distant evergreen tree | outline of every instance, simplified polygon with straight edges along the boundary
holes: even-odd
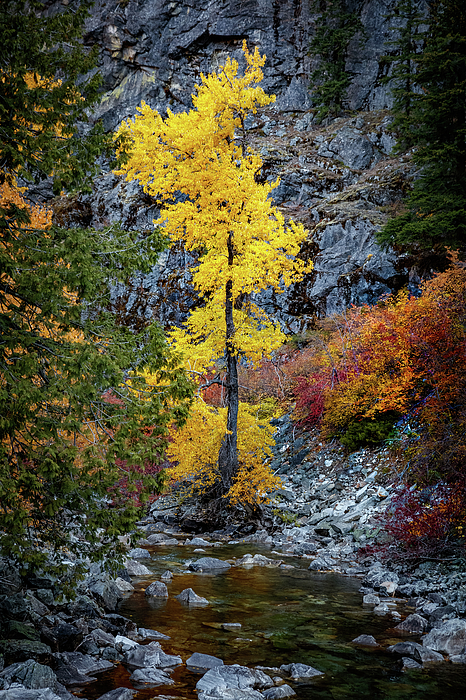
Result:
[[[425,33],[423,53],[416,55],[415,83],[417,90],[400,98],[395,111],[395,119],[398,111],[399,144],[407,140],[414,145],[414,162],[419,168],[419,174],[406,201],[406,212],[389,221],[377,235],[381,244],[415,244],[423,248],[450,247],[464,251],[466,243],[466,6],[463,0],[429,0],[428,29]],[[409,100],[409,114],[403,115],[402,100]],[[419,26],[423,19],[414,20]]]
[[[344,97],[351,80],[351,76],[346,70],[345,65],[349,43],[356,33],[363,30],[362,22],[356,12],[349,12],[346,8],[346,0],[315,0],[312,7],[314,11],[321,13],[321,21],[310,44],[310,54],[319,57],[319,65],[311,75],[311,80],[317,84],[312,86],[314,99],[318,105],[317,118],[321,120],[330,116],[335,116],[342,110]]]
[[[383,57],[386,63],[391,63],[393,67],[389,75],[382,79],[382,83],[390,85],[394,101],[392,109],[393,119],[390,130],[398,134],[397,151],[405,150],[413,145],[412,120],[415,98],[416,68],[424,37],[421,24],[426,22],[426,18],[419,8],[419,0],[400,0],[386,19],[396,22],[397,38],[387,44],[394,47],[393,53]]]

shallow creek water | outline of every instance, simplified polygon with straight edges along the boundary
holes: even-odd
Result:
[[[195,651],[218,656],[227,664],[278,666],[285,663],[299,662],[312,665],[326,674],[305,684],[291,683],[297,694],[297,700],[318,699],[380,699],[441,700],[466,697],[466,667],[443,663],[428,669],[399,672],[394,656],[386,651],[356,648],[349,642],[360,634],[372,634],[383,647],[401,640],[390,629],[390,618],[377,616],[361,605],[360,580],[308,571],[305,560],[282,557],[296,568],[234,567],[217,575],[186,572],[185,563],[189,557],[212,556],[223,559],[238,558],[248,552],[272,556],[269,549],[258,546],[233,545],[212,548],[205,554],[192,554],[192,549],[183,547],[151,547],[152,562],[144,561],[154,574],[138,584],[135,592],[119,605],[118,612],[131,619],[140,627],[151,628],[170,636],[170,640],[162,640],[161,645],[165,653],[178,654],[185,660]],[[181,666],[172,673],[174,685],[141,690],[134,700],[146,700],[160,696],[192,700],[197,697],[194,688],[200,676]],[[100,675],[98,681],[85,687],[82,695],[92,700],[115,687],[132,687],[128,672],[122,664]],[[169,585],[169,600],[149,599],[144,596],[144,588],[168,568],[175,576]],[[188,607],[174,598],[188,586],[211,602],[207,607]],[[224,631],[220,625],[226,622],[242,624],[241,630]]]

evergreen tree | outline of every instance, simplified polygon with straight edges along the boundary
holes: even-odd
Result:
[[[0,6],[0,39],[3,47],[0,68],[0,131],[2,135],[0,163],[0,552],[19,561],[24,572],[43,567],[60,574],[71,572],[63,560],[74,558],[73,574],[80,574],[84,558],[102,559],[115,552],[119,533],[130,530],[139,514],[132,498],[126,498],[115,485],[125,476],[126,492],[137,490],[141,501],[161,485],[160,469],[169,423],[183,419],[192,389],[170,353],[160,328],[152,324],[136,335],[117,325],[107,311],[112,285],[129,277],[134,270],[149,270],[164,242],[156,231],[145,237],[113,227],[109,230],[60,229],[52,225],[50,209],[32,204],[17,183],[52,178],[55,188],[90,186],[95,156],[105,151],[109,142],[98,127],[83,138],[76,121],[83,122],[96,94],[97,80],[78,82],[79,73],[92,67],[93,61],[79,43],[87,3],[44,17],[42,3],[5,0]],[[108,508],[111,500],[118,508]]]
[[[414,162],[419,168],[419,175],[406,202],[406,212],[388,222],[377,236],[381,244],[416,244],[423,248],[446,246],[464,250],[466,239],[466,8],[462,0],[430,0],[429,5],[429,27],[425,34],[425,43],[422,53],[416,56],[415,84],[418,90],[410,96],[412,110],[400,123],[400,142],[407,138],[414,146]]]
[[[314,11],[321,13],[319,24],[310,45],[310,54],[319,57],[319,65],[311,75],[311,79],[317,83],[313,88],[313,97],[318,105],[317,118],[321,120],[330,116],[335,116],[342,110],[344,97],[351,80],[351,76],[345,68],[348,47],[349,43],[356,33],[363,31],[363,26],[359,17],[356,12],[349,12],[346,8],[346,0],[315,0],[313,7]]]
[[[397,39],[388,43],[394,47],[394,52],[384,57],[385,61],[393,65],[390,75],[383,78],[382,83],[390,84],[394,102],[392,109],[393,119],[390,129],[398,134],[397,151],[405,150],[413,145],[412,126],[413,109],[415,100],[416,68],[418,58],[422,48],[423,37],[422,24],[426,19],[419,9],[419,0],[400,0],[396,5],[392,13],[388,15],[388,19],[397,23]]]

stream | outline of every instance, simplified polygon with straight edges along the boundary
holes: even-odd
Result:
[[[220,657],[226,664],[275,667],[296,662],[310,665],[326,673],[305,683],[289,683],[297,693],[296,700],[353,698],[425,700],[429,698],[443,700],[451,696],[464,697],[466,685],[466,667],[443,663],[419,670],[399,671],[395,656],[381,649],[357,648],[350,641],[361,634],[373,635],[382,647],[404,640],[391,631],[391,617],[379,616],[362,606],[361,581],[336,574],[308,571],[307,560],[271,555],[268,548],[255,545],[227,545],[210,549],[204,554],[193,554],[191,549],[183,547],[148,547],[153,559],[143,561],[153,573],[153,578],[146,577],[135,584],[137,590],[120,604],[118,612],[134,621],[138,626],[154,629],[171,637],[160,642],[165,653],[180,655],[184,661],[195,651]],[[193,573],[186,570],[186,560],[210,555],[221,559],[239,558],[246,553],[275,556],[294,568],[234,567],[219,574]],[[181,666],[172,673],[175,685],[140,690],[134,700],[145,700],[158,697],[196,699],[195,685],[200,676]],[[132,687],[127,669],[121,664],[99,676],[97,681],[85,687],[82,695],[91,700],[116,687]],[[157,579],[168,569],[173,572],[173,580],[167,583],[170,598],[166,599],[146,598],[144,591],[150,581]],[[185,588],[190,588],[211,602],[207,607],[189,607],[174,598]],[[222,623],[240,623],[242,627],[231,631],[222,630]],[[404,616],[409,612],[399,604],[397,610]]]

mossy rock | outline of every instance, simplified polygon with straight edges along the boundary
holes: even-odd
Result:
[[[50,660],[51,652],[51,648],[47,645],[39,641],[27,640],[5,639],[7,640],[0,640],[0,655],[4,656],[6,665],[21,661],[25,661],[31,658],[42,663],[46,663]]]

